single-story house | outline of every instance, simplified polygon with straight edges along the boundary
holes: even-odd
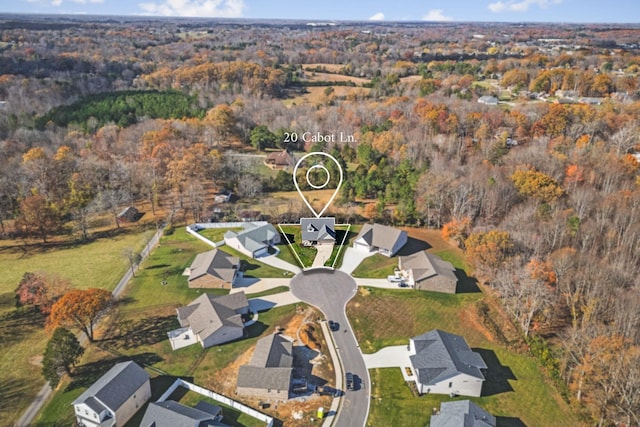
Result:
[[[335,222],[335,218],[331,217],[326,217],[322,218],[300,218],[302,244],[305,246],[309,246],[321,244],[336,244]]]
[[[498,105],[498,101],[499,102],[497,98],[492,96],[482,96],[478,98],[478,103],[484,104],[487,105]]]
[[[130,206],[120,211],[122,212],[118,213],[117,218],[118,222],[122,223],[123,222],[134,222],[138,220],[139,218],[139,213],[138,209],[132,206]]]
[[[416,289],[441,292],[453,294],[456,290],[458,280],[455,274],[455,269],[451,263],[443,260],[436,255],[421,251],[411,255],[399,257],[398,266],[402,276],[409,286],[415,287]]]
[[[222,191],[217,192],[214,196],[214,201],[217,203],[229,203],[233,194],[231,190],[225,189],[220,190]]]
[[[78,427],[105,427],[122,426],[151,398],[150,377],[145,370],[133,361],[119,363],[115,365],[76,399],[71,403],[74,407]]]
[[[220,250],[215,249],[213,250],[198,254],[189,268],[188,286],[191,288],[221,288],[228,289],[232,287],[235,281],[241,273],[239,271],[240,261],[238,257],[231,256]]]
[[[244,230],[239,232],[228,231],[224,236],[225,244],[252,258],[256,258],[268,255],[269,247],[280,243],[280,235],[271,224],[258,225],[251,223],[247,223]]]
[[[228,425],[222,423],[223,416],[221,407],[201,400],[195,407],[186,406],[178,402],[170,400],[159,402],[154,402],[150,403],[139,426],[142,427],[224,427]]]
[[[240,366],[237,381],[237,393],[266,400],[272,399],[277,400],[288,400],[293,370],[293,347],[292,340],[280,334],[273,334],[258,340],[250,364]]]
[[[479,354],[471,350],[462,336],[457,335],[438,330],[434,330],[410,339],[409,349],[411,366],[415,374],[415,382],[419,393],[427,393],[472,396],[478,397],[481,395],[482,385],[485,379],[481,369],[487,369],[487,365]]]
[[[407,242],[408,237],[406,232],[395,228],[378,224],[365,224],[358,235],[355,239],[353,245],[355,249],[371,252],[377,252],[388,257],[394,256]]]
[[[177,309],[177,316],[181,327],[190,329],[191,333],[204,348],[242,338],[244,333],[244,327],[241,315],[249,313],[249,305],[244,291],[221,296],[215,296],[204,293],[188,305]]]
[[[432,415],[430,422],[430,427],[496,427],[496,418],[480,407],[468,400],[442,402],[439,410],[437,414]]]
[[[277,170],[284,170],[293,169],[297,161],[295,157],[286,149],[278,152],[269,153],[266,158],[264,163],[272,169]]]

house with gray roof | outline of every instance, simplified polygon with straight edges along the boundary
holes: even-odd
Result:
[[[442,402],[438,413],[432,416],[430,422],[430,427],[496,427],[497,422],[495,417],[469,400],[463,400],[459,401]]]
[[[376,252],[389,257],[394,255],[407,243],[408,237],[406,232],[392,227],[378,224],[365,224],[358,235],[355,239],[353,245],[356,249],[369,252]]]
[[[242,315],[249,313],[249,305],[244,292],[240,292],[221,296],[215,296],[204,293],[188,305],[177,309],[178,320],[182,328],[188,328],[190,335],[195,336],[196,340],[205,348],[242,338],[244,333],[244,327]]]
[[[267,223],[260,224],[252,223],[248,223],[244,225],[244,230],[239,232],[229,231],[224,235],[225,244],[252,258],[256,258],[268,255],[270,246],[276,245],[280,243],[280,235],[272,225]]]
[[[419,393],[428,393],[473,396],[477,397],[481,395],[482,385],[485,379],[481,369],[487,369],[487,365],[479,354],[471,350],[462,336],[453,334],[439,330],[433,330],[419,336],[411,338],[409,348],[410,360],[414,374],[414,379]]]
[[[224,427],[228,425],[222,422],[223,415],[221,407],[201,401],[193,408],[171,400],[150,403],[139,426],[142,427]]]
[[[331,217],[324,217],[320,218],[300,218],[302,246],[310,246],[326,244],[335,244],[336,240],[335,225],[335,218]]]
[[[187,285],[191,288],[221,288],[228,289],[232,287],[235,281],[241,274],[239,271],[240,261],[238,257],[231,256],[220,250],[215,249],[197,255],[190,267],[188,271],[189,276]]]
[[[145,370],[133,361],[129,361],[116,364],[76,399],[72,403],[74,409],[78,427],[113,427],[122,426],[151,398],[150,377]]]
[[[237,393],[246,396],[256,397],[265,400],[288,400],[293,370],[293,347],[292,340],[280,334],[273,334],[258,340],[252,358],[249,364],[240,367],[237,380]]]
[[[484,104],[487,105],[498,105],[499,101],[496,97],[490,96],[482,96],[478,98],[478,103]]]
[[[415,287],[416,289],[441,292],[453,294],[456,290],[458,280],[455,274],[455,270],[452,264],[443,260],[439,256],[422,251],[411,255],[399,257],[398,265],[402,276],[409,286]]]

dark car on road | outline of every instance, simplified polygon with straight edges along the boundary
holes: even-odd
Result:
[[[355,383],[353,374],[349,372],[348,371],[345,375],[346,383],[346,388],[349,390],[355,390]]]
[[[329,320],[328,323],[328,325],[331,331],[337,331],[341,328],[340,327],[339,323],[335,322],[331,320]]]

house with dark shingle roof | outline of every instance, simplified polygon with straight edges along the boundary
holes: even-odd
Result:
[[[305,246],[309,246],[323,244],[335,244],[336,240],[335,225],[335,218],[331,217],[325,217],[321,218],[300,218],[302,244]]]
[[[409,286],[415,287],[416,289],[441,292],[454,294],[456,290],[458,280],[455,274],[455,270],[452,264],[443,260],[436,255],[431,254],[425,251],[421,251],[411,255],[399,257],[398,264],[401,274]]]
[[[262,224],[248,223],[244,225],[244,230],[239,232],[229,231],[225,233],[224,238],[225,244],[252,258],[256,258],[268,255],[269,247],[280,243],[280,235],[272,225],[267,223]]]
[[[377,252],[388,257],[395,255],[407,242],[408,237],[406,232],[395,228],[378,224],[365,224],[356,238],[353,245],[355,249],[371,252]]]
[[[430,424],[431,427],[496,427],[497,422],[495,417],[469,400],[442,402],[439,412],[431,417]]]
[[[286,149],[276,152],[270,153],[266,158],[264,163],[270,168],[276,170],[286,170],[291,169],[296,165],[296,160],[294,156]]]
[[[273,399],[280,400],[288,400],[293,370],[293,345],[291,340],[279,334],[274,334],[258,340],[250,364],[240,366],[237,381],[237,393],[247,396],[255,397],[265,400]]]
[[[471,350],[462,336],[457,335],[438,330],[433,330],[411,339],[409,349],[411,365],[414,373],[415,381],[419,393],[428,393],[473,396],[477,397],[481,395],[482,385],[485,379],[481,369],[487,369],[487,365],[479,354]]]
[[[122,426],[151,398],[150,377],[145,370],[133,361],[129,361],[116,364],[106,373],[71,403],[74,407],[78,427],[103,427]]]
[[[202,401],[197,404],[195,408],[183,405],[176,401],[168,400],[166,401],[150,403],[139,426],[142,427],[223,427],[228,426],[222,422],[222,407]]]
[[[189,269],[188,287],[193,288],[223,288],[228,289],[232,287],[239,274],[239,269],[240,261],[238,257],[231,256],[220,250],[215,249],[197,255]]]
[[[189,328],[191,333],[204,348],[242,338],[244,333],[244,326],[241,315],[249,313],[249,305],[244,292],[239,292],[221,296],[215,296],[207,294],[203,294],[188,305],[177,309],[178,320],[182,328]]]

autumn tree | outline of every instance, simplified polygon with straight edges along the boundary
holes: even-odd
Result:
[[[466,255],[468,259],[476,268],[485,273],[490,277],[494,271],[500,268],[500,267],[509,256],[514,246],[510,235],[508,232],[500,230],[492,230],[487,232],[474,232],[470,234],[465,241]]]
[[[84,352],[83,348],[74,334],[67,329],[62,327],[57,327],[54,332],[52,338],[48,341],[46,349],[43,356],[42,365],[43,363],[42,371],[45,378],[52,387],[56,387],[63,373],[71,374],[71,368],[76,366],[77,362]]]
[[[528,170],[518,169],[511,175],[511,179],[520,194],[529,197],[533,197],[543,202],[552,203],[556,201],[564,192],[556,180],[542,172],[532,169]]]
[[[459,247],[464,244],[464,240],[468,237],[469,229],[471,225],[471,220],[469,217],[465,217],[460,220],[455,218],[443,225],[442,230],[442,237],[446,240],[452,239],[456,241]]]
[[[95,323],[102,312],[107,309],[112,298],[112,294],[108,290],[93,288],[83,290],[76,289],[68,292],[54,304],[48,319],[48,328],[54,328],[61,325],[77,327],[83,331],[91,342],[94,342],[94,329]]]
[[[18,304],[23,305],[32,305],[43,314],[49,314],[53,305],[69,288],[68,282],[55,276],[45,275],[41,273],[36,273],[26,272],[19,284],[16,290],[16,295]]]
[[[16,222],[16,226],[28,235],[39,236],[46,244],[48,236],[58,231],[61,225],[61,219],[59,210],[50,202],[47,199],[44,195],[37,193],[26,197],[20,201],[20,214]]]

